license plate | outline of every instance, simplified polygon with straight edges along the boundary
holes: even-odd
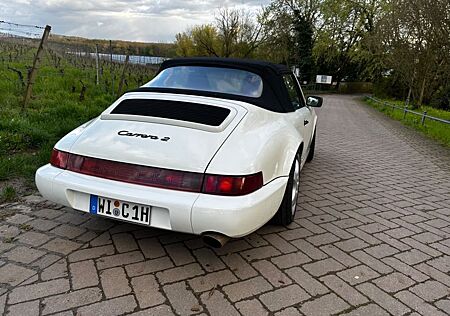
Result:
[[[131,222],[148,225],[150,221],[150,217],[151,207],[146,205],[139,204],[101,197],[94,195],[90,195],[90,213]]]

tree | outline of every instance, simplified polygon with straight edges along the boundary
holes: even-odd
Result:
[[[196,26],[190,30],[176,35],[176,39],[177,53],[181,56],[205,56],[228,57],[237,57],[246,58],[252,56],[257,48],[264,40],[263,26],[248,12],[241,10],[232,10],[224,8],[217,11],[214,24],[209,24]]]

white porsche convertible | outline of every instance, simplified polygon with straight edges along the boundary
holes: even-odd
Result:
[[[36,184],[41,194],[49,200],[92,214],[147,226],[201,235],[208,245],[219,247],[230,237],[239,237],[251,233],[272,219],[274,223],[286,225],[292,222],[295,214],[300,180],[300,172],[305,162],[313,159],[317,118],[313,107],[321,107],[322,97],[311,96],[305,99],[297,79],[287,67],[259,61],[213,58],[169,59],[163,63],[156,77],[141,88],[124,94],[100,115],[66,135],[55,145],[50,162],[36,171]]]

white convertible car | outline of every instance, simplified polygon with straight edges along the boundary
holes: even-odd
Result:
[[[305,162],[313,159],[317,118],[313,108],[322,106],[322,97],[311,96],[305,99],[297,79],[287,67],[259,61],[213,58],[169,59],[163,63],[156,77],[141,88],[125,93],[99,116],[70,132],[55,145],[50,163],[36,171],[36,186],[45,198],[78,210],[96,215],[157,228],[202,235],[208,245],[219,247],[230,237],[239,237],[251,233],[272,219],[274,223],[286,225],[292,222],[295,214],[300,180],[300,172]]]

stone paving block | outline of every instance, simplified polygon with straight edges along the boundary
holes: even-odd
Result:
[[[64,224],[57,227],[50,231],[50,233],[51,233],[64,237],[71,239],[73,239],[79,236],[84,233],[86,229],[79,227],[74,226],[65,224]]]
[[[161,257],[166,255],[166,253],[164,249],[157,239],[155,238],[147,238],[143,239],[140,239],[138,242],[140,248],[146,259],[147,258],[153,259],[156,258]]]
[[[377,305],[373,304],[369,304],[358,308],[348,313],[342,314],[342,316],[390,316],[387,312]]]
[[[332,234],[342,239],[349,239],[353,237],[353,235],[340,228],[332,223],[321,224],[320,226]]]
[[[353,287],[349,285],[345,282],[339,278],[333,275],[329,275],[321,278],[320,280],[334,292],[350,304],[356,306],[364,304],[368,302],[368,299],[360,293]]]
[[[120,267],[103,270],[100,274],[100,278],[104,294],[108,298],[112,298],[124,295],[130,293],[131,289],[127,278],[124,269]]]
[[[355,227],[347,229],[347,231],[356,237],[363,240],[367,243],[371,245],[376,245],[381,243],[381,241],[371,235],[361,230],[357,227]]]
[[[395,297],[410,307],[418,312],[423,315],[443,316],[447,315],[445,313],[441,312],[435,307],[429,304],[424,302],[422,299],[410,292],[405,290],[396,294],[395,293]]]
[[[436,281],[432,280],[429,280],[425,282],[418,284],[408,290],[420,297],[424,300],[428,302],[434,301],[444,297],[450,295],[450,288]]]
[[[131,277],[152,273],[173,267],[172,263],[168,257],[160,257],[162,258],[153,259],[131,264],[125,266],[127,274]]]
[[[40,298],[53,295],[62,293],[67,291],[71,288],[68,279],[59,279],[55,280],[37,283],[30,285],[23,286],[14,288],[9,295],[8,304],[14,304],[26,301],[34,300]]]
[[[412,266],[414,265],[430,259],[431,257],[424,253],[416,249],[411,249],[411,250],[397,254],[395,255],[395,259],[396,258],[408,265]]]
[[[215,249],[216,254],[220,256],[225,255],[229,255],[235,253],[241,252],[248,249],[252,248],[252,247],[246,240],[242,239],[238,239],[236,240],[232,240],[230,241],[221,248],[217,249]]]
[[[49,231],[60,224],[60,223],[49,220],[39,218],[27,223],[30,225],[35,229],[41,231]]]
[[[67,240],[60,238],[55,238],[43,245],[41,247],[50,251],[51,251],[65,255],[67,255],[72,252],[81,247],[82,245],[83,244]]]
[[[437,257],[441,255],[442,254],[438,251],[416,240],[409,237],[407,238],[402,239],[402,243],[403,242],[407,244],[413,248],[415,248],[420,251],[425,253],[430,256],[435,257]]]
[[[399,291],[409,287],[415,284],[413,280],[406,276],[398,272],[395,272],[388,275],[379,278],[373,281],[378,287],[385,291],[389,293],[395,293]]]
[[[33,213],[34,216],[42,217],[48,219],[53,219],[63,214],[63,212],[59,210],[50,209],[46,208],[44,208],[34,212]]]
[[[41,279],[44,281],[60,278],[65,277],[67,277],[68,273],[67,267],[67,263],[66,259],[61,259],[56,262],[43,270],[40,275]]]
[[[297,251],[297,252],[279,256],[271,258],[271,261],[277,266],[282,269],[289,268],[294,266],[298,266],[311,261],[311,259],[300,251]]]
[[[136,277],[131,280],[131,284],[133,289],[133,293],[134,293],[137,299],[140,308],[145,308],[158,305],[163,303],[167,300],[165,298],[159,290],[159,286],[156,279],[153,275],[146,275],[142,276]]]
[[[232,302],[238,301],[273,289],[273,288],[263,277],[259,276],[254,278],[242,281],[228,285],[223,287],[223,290],[227,295]]]
[[[222,259],[225,263],[236,276],[241,279],[248,279],[253,277],[257,275],[257,274],[256,270],[243,259],[242,258],[239,254],[233,254],[235,253],[226,256],[223,256]]]
[[[325,234],[316,235],[309,237],[306,240],[312,244],[316,246],[319,246],[335,242],[339,240],[339,238],[334,235],[330,233],[323,233]]]
[[[69,269],[70,271],[72,287],[74,290],[88,287],[97,286],[99,282],[97,271],[93,260],[87,260],[85,261],[77,262],[70,264]]]
[[[378,234],[374,234],[374,237],[401,251],[405,251],[411,249],[411,248],[409,245],[405,244],[394,238],[384,233],[376,233]]]
[[[315,260],[319,260],[327,258],[327,255],[318,248],[305,240],[301,239],[290,242],[300,250],[300,251],[304,253],[311,258]]]
[[[195,262],[195,258],[192,255],[188,248],[182,243],[178,243],[174,244],[171,244],[166,246],[165,248],[168,254],[172,260],[177,266]]]
[[[314,276],[321,276],[326,274],[330,272],[334,272],[339,271],[345,269],[345,266],[335,260],[336,259],[329,258],[327,259],[326,259],[307,264],[303,266],[305,270],[306,270]]]
[[[444,255],[444,256],[428,261],[427,264],[443,272],[448,274],[450,271],[450,256],[448,255]]]
[[[40,246],[45,243],[53,237],[48,236],[45,234],[37,232],[30,231],[25,233],[18,236],[17,240],[21,243],[22,243],[37,247]]]
[[[280,237],[284,238],[285,240],[290,241],[297,239],[305,238],[312,235],[312,233],[306,229],[304,228],[296,228],[298,229],[294,229],[285,231],[279,233]]]
[[[122,253],[114,255],[108,256],[104,256],[98,259],[96,259],[97,266],[100,270],[118,266],[127,265],[133,263],[144,261],[144,257],[140,251],[131,251],[133,252]]]
[[[276,256],[282,254],[277,249],[272,246],[263,246],[265,247],[260,247],[249,250],[244,251],[240,254],[244,257],[243,258],[249,261],[251,261],[263,259]]]
[[[77,315],[95,316],[100,315],[108,315],[112,316],[117,315],[122,315],[126,313],[132,312],[137,306],[136,299],[131,295],[121,297],[112,299],[92,304],[91,305],[79,308],[77,312]]]
[[[94,287],[96,288],[89,288],[75,291],[64,294],[57,295],[46,298],[42,301],[42,314],[45,315],[63,311],[100,301],[102,298],[101,289]]]
[[[90,248],[78,250],[69,255],[68,258],[70,262],[83,261],[85,260],[98,258],[106,255],[110,255],[114,254],[114,247],[111,245],[105,245],[107,246],[103,246]]]
[[[181,282],[163,286],[163,289],[176,313],[184,315],[196,314],[197,313],[203,311],[203,307],[199,303],[199,302],[192,292],[187,289],[185,282]]]
[[[297,248],[295,247],[277,234],[273,233],[274,234],[270,234],[264,235],[264,239],[266,240],[273,246],[279,250],[283,253],[289,253],[297,251]]]
[[[443,311],[448,314],[450,314],[450,299],[446,299],[448,300],[441,300],[436,302],[435,305]]]
[[[378,277],[380,276],[379,274],[367,266],[363,265],[359,265],[361,266],[354,267],[341,272],[337,273],[337,275],[351,285],[359,284]]]
[[[294,284],[260,295],[259,298],[264,305],[271,311],[277,311],[290,306],[297,304],[306,300],[311,297],[302,289],[296,284]]]
[[[253,267],[261,273],[263,277],[265,277],[274,287],[278,287],[287,285],[292,283],[292,282],[285,274],[269,261],[265,260],[261,260],[253,263]]]
[[[90,241],[90,245],[91,247],[95,247],[107,245],[112,243],[112,241],[111,236],[109,232],[104,232],[102,233],[92,240]]]
[[[275,316],[301,316],[300,312],[297,309],[293,307],[289,307],[285,309],[275,313]]]
[[[449,287],[450,287],[450,277],[449,275],[438,270],[424,263],[418,264],[420,265],[415,266],[416,269],[433,278],[444,284]]]
[[[316,316],[336,314],[345,310],[351,306],[349,305],[335,294],[331,293],[326,295],[305,303],[300,307],[300,311],[307,316]]]
[[[264,307],[261,303],[261,302],[256,299],[252,299],[250,300],[246,300],[236,303],[236,306],[240,313],[245,316],[252,316],[259,315],[263,316],[265,315],[269,315],[269,313]]]
[[[148,315],[155,316],[175,316],[175,315],[172,311],[171,307],[167,305],[159,305],[159,306],[143,310],[129,314],[129,316],[150,316]]]
[[[334,243],[335,246],[348,253],[357,250],[365,248],[369,246],[366,242],[358,238],[352,238],[350,239]]]
[[[35,315],[39,315],[39,300],[34,300],[36,301],[32,301],[18,304],[9,306],[7,313],[8,316],[14,316]]]
[[[207,248],[201,248],[193,251],[193,253],[197,260],[202,266],[205,270],[209,272],[214,271],[220,270],[225,268],[225,264],[219,259],[211,249]]]
[[[211,293],[205,293],[200,296],[202,303],[204,304],[211,315],[237,316],[241,315],[234,306],[226,299],[222,293],[218,291],[215,291]]]
[[[40,269],[44,269],[47,267],[48,267],[62,258],[62,255],[48,254],[46,255],[45,255],[36,261],[31,264],[32,267],[35,267]]]
[[[203,275],[204,271],[198,263],[194,263],[187,265],[173,268],[162,271],[157,273],[156,276],[161,284],[165,284],[179,281],[194,277],[199,275]],[[164,269],[168,267],[166,266]]]
[[[364,249],[364,251],[368,253],[370,255],[376,258],[382,258],[386,257],[391,256],[399,252],[399,250],[390,246],[386,244],[381,244],[368,248]]]
[[[15,286],[19,284],[34,275],[36,272],[30,269],[29,269],[10,263],[7,264],[0,267],[0,283],[4,283],[8,284],[12,286]]]
[[[329,290],[316,279],[312,277],[309,274],[299,267],[296,267],[286,270],[286,273],[298,284],[302,287],[312,296],[320,295],[325,294],[329,292]]]
[[[22,246],[19,246],[2,255],[2,257],[5,257],[6,259],[25,264],[28,264],[36,260],[46,254],[45,252],[38,250]]]
[[[114,244],[118,252],[122,253],[131,251],[139,249],[138,248],[138,246],[132,234],[126,233],[119,233],[121,234],[116,234],[112,235],[113,244]]]
[[[365,283],[357,286],[356,289],[363,293],[373,301],[385,309],[391,314],[396,316],[399,315],[403,315],[411,311],[410,308],[405,305],[395,298],[391,296],[384,292],[374,285],[369,283]]]
[[[389,266],[380,261],[380,260],[376,259],[363,251],[359,250],[352,253],[350,254],[362,263],[368,266],[374,270],[381,274],[385,274],[389,273],[393,271],[393,269]]]
[[[338,248],[332,245],[326,245],[319,248],[333,258],[347,267],[355,266],[359,264],[360,264],[360,262],[354,258],[350,256]]]
[[[194,278],[188,281],[191,288],[196,292],[202,292],[210,290],[218,286],[220,287],[232,283],[239,281],[230,270],[223,270],[221,271],[209,273],[205,275]]]

